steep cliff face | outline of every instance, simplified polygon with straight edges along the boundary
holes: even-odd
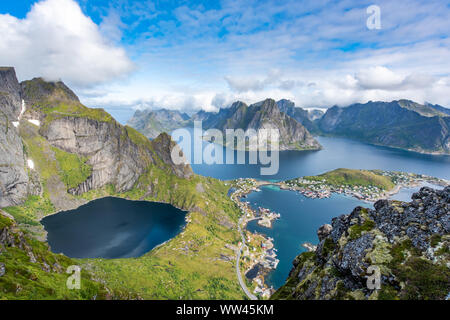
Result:
[[[21,88],[16,76],[14,68],[8,67],[0,67],[0,105],[2,106],[1,111],[12,121],[16,121],[20,115],[21,109]]]
[[[412,196],[412,201],[408,203],[397,201],[380,200],[374,204],[374,210],[360,207],[355,208],[352,213],[334,218],[331,225],[322,226],[318,232],[320,242],[315,252],[302,253],[293,261],[294,266],[285,285],[272,296],[276,299],[445,299],[450,291],[450,268],[448,264],[450,257],[450,187],[448,186],[443,190],[436,190],[425,187]],[[380,289],[374,290],[367,288],[367,277],[372,274],[368,267],[374,267],[380,269]]]
[[[205,129],[214,128],[224,131],[227,129],[241,129],[245,130],[252,129],[256,130],[263,129],[278,129],[280,134],[279,150],[301,149],[316,150],[321,148],[320,144],[313,138],[306,128],[297,121],[280,110],[276,102],[272,99],[267,99],[249,106],[242,102],[235,102],[230,108],[222,109],[216,114],[211,114],[207,117],[204,117],[203,126]]]
[[[365,104],[355,104],[344,108],[336,107],[329,108],[326,113],[318,122],[319,129],[324,133],[328,134],[353,138],[371,143],[422,152],[431,153],[435,152],[442,153],[450,153],[450,117],[439,109],[429,105],[422,105],[406,100],[388,102],[369,102]]]
[[[39,132],[52,146],[88,159],[86,163],[92,167],[92,174],[82,184],[68,191],[73,194],[79,194],[111,184],[117,192],[123,192],[131,189],[142,174],[148,170],[151,165],[167,166],[173,174],[183,178],[189,178],[192,174],[190,167],[183,165],[176,165],[171,162],[170,153],[173,146],[166,142],[164,137],[151,143],[132,128],[122,126],[100,108],[96,110],[87,108],[82,105],[74,93],[61,82],[46,82],[39,78],[22,83],[24,98],[30,110],[27,112],[37,114],[43,123]],[[158,164],[157,159],[165,159]]]
[[[101,109],[91,109],[82,105],[76,95],[63,82],[48,82],[39,77],[19,84],[13,68],[1,68],[0,73],[0,103],[0,207],[8,207],[23,203],[31,195],[39,195],[42,191],[49,197],[56,209],[63,209],[78,205],[64,194],[66,188],[69,193],[76,195],[108,185],[114,186],[116,192],[124,192],[133,188],[140,176],[155,166],[181,178],[189,178],[193,173],[189,165],[174,165],[170,156],[175,145],[166,134],[151,142],[132,128],[118,124],[108,113]],[[91,169],[89,176],[74,186],[63,182],[65,173],[58,160],[67,163],[68,159],[85,159],[85,165]],[[41,190],[39,180],[43,183],[45,190]],[[77,170],[75,166],[69,170]],[[33,124],[27,123],[31,119]],[[22,140],[26,141],[25,147]]]
[[[13,205],[20,203],[26,198],[29,191],[29,178],[26,167],[26,160],[24,154],[24,148],[17,129],[13,124],[18,121],[22,107],[20,86],[17,80],[15,72],[13,68],[0,68],[0,208]]]

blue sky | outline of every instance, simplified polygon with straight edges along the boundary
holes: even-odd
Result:
[[[289,0],[255,1],[251,0],[195,1],[67,0],[48,0],[34,1],[17,0],[0,2],[0,29],[5,31],[0,46],[0,65],[14,65],[21,80],[37,76],[62,80],[72,86],[85,104],[109,109],[161,108],[192,110],[200,109],[215,110],[239,99],[251,103],[268,97],[293,99],[301,107],[327,107],[371,100],[388,100],[407,98],[422,102],[426,101],[450,106],[450,38],[450,5],[448,1],[327,1],[323,0],[307,1]],[[381,29],[368,29],[366,23],[370,15],[365,11],[370,5],[378,5],[381,15]]]

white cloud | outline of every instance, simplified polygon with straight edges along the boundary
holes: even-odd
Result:
[[[376,66],[360,72],[356,74],[356,78],[360,86],[365,89],[388,89],[395,88],[402,84],[404,77],[393,72],[387,68],[382,66]]]
[[[34,4],[24,19],[19,19],[7,14],[0,14],[0,27],[2,39],[0,43],[0,60],[3,65],[15,66],[20,79],[26,79],[38,76],[42,76],[52,80],[61,79],[73,85],[81,87],[97,84],[116,79],[131,71],[133,66],[124,49],[111,44],[110,40],[104,37],[97,26],[89,17],[85,16],[76,2],[72,0],[45,0]],[[118,37],[117,30],[113,30],[107,22],[103,26],[103,31],[112,36]]]
[[[83,102],[91,106],[115,106],[215,110],[238,100],[251,103],[270,97],[276,99],[287,98],[304,107],[322,107],[374,100],[412,99],[421,102],[427,101],[450,106],[450,59],[450,40],[447,35],[450,25],[450,10],[443,1],[401,0],[397,1],[379,0],[382,16],[382,30],[371,31],[366,28],[366,8],[372,1],[312,1],[285,0],[243,1],[225,0],[213,8],[185,3],[177,9],[171,10],[155,2],[142,2],[121,0],[113,1],[97,12],[107,13],[99,27],[82,13],[73,0],[46,0],[35,6],[25,19],[20,20],[7,15],[0,15],[0,30],[6,30],[0,43],[0,62],[17,66],[21,79],[42,75],[65,80],[86,88],[78,91]],[[135,58],[140,70],[124,81],[102,86],[91,85],[119,77],[133,68],[123,49],[113,44],[131,33],[133,38],[127,40],[127,48]]]

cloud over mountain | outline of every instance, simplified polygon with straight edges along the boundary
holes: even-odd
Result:
[[[24,19],[19,19],[8,14],[0,14],[0,28],[3,37],[0,43],[0,60],[3,65],[15,66],[20,78],[24,79],[38,76],[42,76],[51,80],[63,79],[69,83],[80,87],[107,82],[130,72],[133,68],[133,64],[124,49],[108,41],[101,33],[98,25],[82,12],[77,2],[70,0],[46,0],[34,4]]]

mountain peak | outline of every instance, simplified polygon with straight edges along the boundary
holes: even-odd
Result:
[[[47,81],[40,77],[38,78],[34,78],[31,80],[23,81],[21,84],[24,97],[25,100],[33,104],[44,100],[59,101],[68,101],[80,103],[79,99],[74,92],[61,81]]]
[[[19,95],[20,93],[20,85],[17,79],[16,73],[14,68],[12,67],[0,67],[0,91],[3,92],[10,94]]]

